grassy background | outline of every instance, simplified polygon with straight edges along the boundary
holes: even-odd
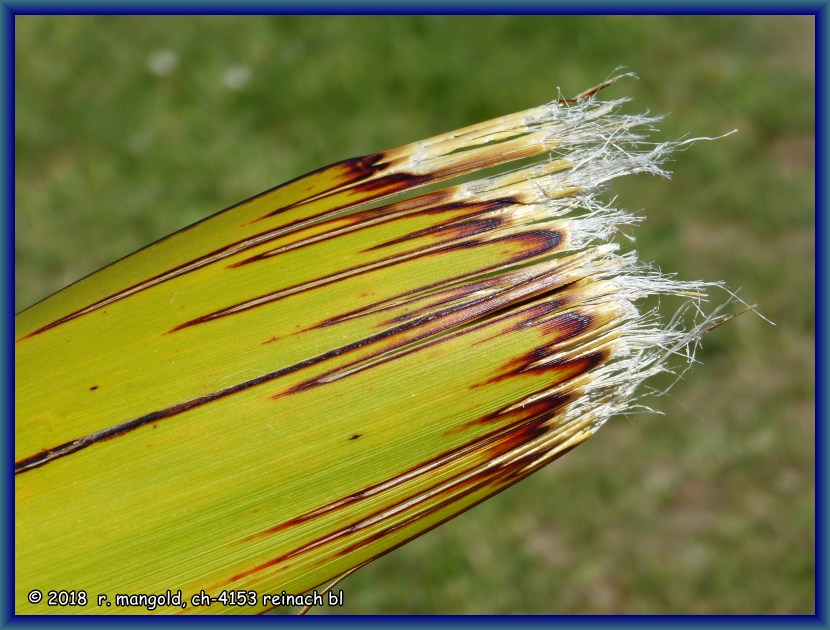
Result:
[[[660,136],[717,135],[737,127],[741,133],[677,154],[671,183],[642,175],[613,185],[621,205],[649,216],[637,233],[641,256],[684,278],[722,279],[776,323],[775,328],[748,314],[708,335],[697,367],[653,406],[666,414],[617,418],[577,451],[486,503],[365,568],[344,582],[346,613],[812,613],[814,609],[814,65],[814,19],[798,17],[25,17],[16,18],[16,301],[18,309],[180,227],[301,173],[336,160],[387,148],[550,100],[559,85],[567,96],[598,83],[622,63],[642,77],[616,85],[608,95],[636,97],[629,110],[669,113]]]

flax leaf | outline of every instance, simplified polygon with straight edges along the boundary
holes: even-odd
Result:
[[[625,100],[600,101],[596,88],[568,101],[562,100],[391,150],[334,164],[249,199],[108,266],[21,313],[16,317],[16,612],[125,613],[148,609],[105,606],[47,609],[26,599],[30,590],[73,586],[91,594],[182,592],[184,607],[159,606],[152,612],[253,613],[273,607],[260,599],[247,606],[193,606],[192,595],[234,589],[301,594],[405,542],[530,474],[590,437],[610,416],[630,408],[637,385],[695,342],[708,319],[689,330],[640,312],[634,303],[650,294],[676,294],[698,305],[708,285],[676,281],[650,271],[613,242],[617,230],[638,220],[602,201],[600,187],[612,178],[638,172],[663,173],[660,164],[674,146],[646,141],[656,119],[620,113]]]

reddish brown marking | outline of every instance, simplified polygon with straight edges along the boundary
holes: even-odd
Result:
[[[342,557],[385,538],[391,534],[453,504],[466,496],[491,484],[506,476],[511,471],[498,467],[484,469],[467,481],[470,482],[459,495],[457,487],[450,487],[433,496],[449,495],[442,500],[438,499],[435,504],[396,523],[382,529],[342,549],[335,554],[336,557]],[[524,463],[521,458],[516,460],[517,464]]]
[[[591,322],[590,316],[572,311],[553,318],[546,332],[551,328],[550,333],[558,329],[566,338],[574,336],[583,332],[590,326]],[[548,315],[564,306],[566,302],[558,300],[550,300],[536,305],[529,310],[526,318],[515,325],[514,330],[518,330],[538,325]]]
[[[341,379],[363,370],[354,369],[361,366],[376,367],[429,348],[456,338],[494,325],[508,318],[516,318],[523,320],[528,312],[535,313],[536,306],[521,308],[516,303],[517,299],[509,290],[492,296],[488,296],[466,304],[456,305],[413,321],[417,325],[424,325],[422,332],[415,336],[403,339],[349,364],[330,370],[298,384],[271,397],[276,400],[287,395],[295,394],[331,381],[331,377],[339,373],[345,374]],[[518,362],[523,371],[541,371],[555,368],[559,370],[564,381],[570,379],[573,366],[552,363],[547,366],[527,367],[529,361],[526,357],[512,360],[506,367],[506,372],[480,384],[470,385],[471,389],[517,375],[520,369],[514,365]],[[476,320],[480,320],[474,324],[418,345],[412,344],[448,331]],[[412,347],[395,354],[390,352],[408,345]],[[374,360],[383,352],[391,353],[383,359]],[[378,340],[382,340],[390,330],[374,337]],[[402,331],[409,326],[403,325],[391,330]],[[531,352],[528,357],[541,351],[537,349]],[[560,341],[569,338],[563,335]]]
[[[416,301],[426,298],[438,298],[419,311],[449,303],[476,291],[495,286],[509,276],[501,276],[460,284],[469,278],[481,274],[481,269],[466,274],[452,277],[442,281],[404,292],[327,319],[303,330],[302,332],[332,325],[361,316],[378,313],[398,307],[405,303]],[[383,322],[387,323],[405,321],[412,318],[408,313]],[[445,285],[454,285],[431,294],[429,291]]]
[[[561,105],[568,104],[575,104],[592,96],[616,82],[621,77],[617,76],[607,80],[602,83],[587,90],[572,98],[561,98],[556,102]]]
[[[504,472],[498,467],[493,467],[482,471],[471,479],[466,481],[475,481],[457,495],[459,488],[451,486],[439,492],[432,497],[437,503],[400,521],[371,534],[364,538],[338,551],[334,556],[341,557],[385,538],[390,534],[411,524],[427,517],[433,513],[449,506],[471,493],[491,483]],[[443,499],[437,499],[443,495],[450,495]],[[339,538],[354,532],[346,532]]]
[[[483,382],[470,385],[471,390],[530,372],[535,373],[553,370],[559,371],[563,378],[556,382],[563,382],[577,375],[579,366],[584,364],[579,362],[582,358],[569,361],[556,360],[538,365],[538,362],[560,351],[562,343],[586,331],[594,321],[593,316],[575,311],[570,311],[542,322],[544,334],[555,336],[549,344],[538,347],[523,355],[510,360],[504,365],[499,374]],[[513,329],[518,329],[540,324],[540,319],[561,306],[555,299],[544,303],[530,307],[528,317],[524,318]],[[585,368],[584,372],[593,368],[596,364]]]
[[[411,241],[424,236],[434,236],[439,244],[448,243],[495,230],[503,224],[505,219],[501,217],[491,217],[482,219],[472,219],[452,224],[432,226],[412,233],[371,247],[363,251],[371,251]]]
[[[401,193],[408,189],[420,186],[434,180],[433,175],[416,175],[400,172],[362,181],[363,178],[358,178],[358,182],[347,186],[339,185],[327,192],[309,197],[277,209],[261,217],[257,221],[265,219],[294,208],[311,203],[334,197],[343,197],[343,201],[335,204],[328,203],[326,213],[337,211],[359,203],[365,203],[373,199],[383,198],[392,194]],[[363,195],[357,202],[352,198],[355,194]]]
[[[321,242],[348,233],[353,233],[382,224],[408,219],[415,215],[426,215],[452,213],[462,210],[469,210],[456,219],[438,226],[440,227],[514,203],[509,198],[482,202],[455,202],[440,204],[442,200],[451,196],[450,192],[444,190],[366,210],[343,216],[336,215],[321,222],[309,222],[308,216],[288,224],[277,230],[281,233],[296,226],[304,228],[312,228],[319,231],[310,237],[302,237],[294,241],[230,264],[227,268],[234,268],[265,260],[284,253]],[[314,216],[324,217],[332,212],[327,210]],[[330,224],[328,232],[320,231],[320,227],[326,227]],[[404,236],[401,240],[408,240],[409,236]],[[371,247],[363,251],[370,251],[375,248]]]
[[[128,287],[73,311],[17,339],[16,342],[24,340],[79,317],[95,311],[102,307],[152,288],[228,256],[236,254],[269,241],[283,236],[285,231],[297,224],[309,222],[307,217],[275,230],[268,230],[248,236],[184,262],[169,269],[133,284]],[[247,242],[255,241],[252,244],[242,247]],[[270,238],[262,238],[270,233]]]
[[[457,512],[444,517],[423,529],[411,535],[389,548],[379,552],[378,557],[393,551],[398,548],[406,544],[415,538],[424,534],[458,516]],[[520,476],[513,476],[505,480],[503,485],[496,490],[493,495],[486,495],[476,500],[465,508],[465,511],[474,507],[486,500],[508,488],[521,479],[536,471],[542,466],[536,465],[533,470],[528,470],[527,473]],[[545,464],[552,462],[569,452],[584,440],[580,440],[580,442],[564,448],[547,462]],[[422,514],[423,517],[436,510],[431,510],[428,514]]]
[[[15,474],[19,474],[83,449],[100,441],[125,434],[150,422],[173,417],[189,410],[278,378],[285,375],[368,345],[391,338],[406,330],[417,327],[423,321],[415,320],[366,338],[353,342],[291,365],[217,391],[182,402],[106,428],[44,450],[15,462]],[[437,314],[439,318],[443,315],[448,316],[442,327],[434,327],[419,335],[403,340],[396,345],[391,345],[393,349],[462,323],[469,322],[497,311],[523,295],[543,289],[544,280],[551,274],[544,274],[538,278],[532,278],[494,297],[483,298],[463,307],[456,305]],[[504,239],[521,238],[536,244],[536,248],[518,258],[525,258],[554,246],[558,241],[558,234],[541,231],[535,231],[522,234],[509,236]],[[463,331],[456,332],[448,338],[490,325],[515,314],[510,313],[493,317]],[[374,356],[391,348],[382,346]]]
[[[378,217],[387,220],[395,220],[422,213],[429,214],[453,210],[452,203],[445,203],[455,195],[453,189],[449,188],[436,191],[428,192],[414,197],[396,201],[372,208],[356,211],[346,214],[335,214],[332,218],[315,224],[318,227],[327,223],[336,222],[354,226],[372,220],[376,221],[371,225],[378,225]]]
[[[506,433],[502,427],[446,452],[423,461],[382,482],[368,486],[357,492],[345,496],[264,530],[243,538],[240,542],[246,542],[277,533],[316,518],[319,518],[342,509],[350,505],[363,500],[400,485],[409,480],[417,478],[442,465],[485,446],[502,436]]]
[[[596,323],[595,317],[588,313],[584,313],[577,310],[572,310],[544,320],[543,317],[554,310],[546,307],[550,305],[546,303],[544,309],[534,308],[532,315],[526,321],[527,326],[539,325],[545,335],[554,335],[555,343],[560,344],[583,333]],[[549,353],[539,356],[539,358],[549,357]],[[558,300],[551,300],[552,305]],[[549,350],[550,346],[543,349]]]
[[[307,197],[291,204],[276,209],[256,219],[252,223],[271,217],[307,202],[333,194],[365,178],[370,177],[377,172],[389,166],[384,152],[371,154],[342,160],[306,173],[268,191],[271,192],[297,182],[306,178],[312,178],[326,171],[344,171],[337,177],[333,186],[329,188],[322,188],[311,197]],[[312,185],[306,188],[306,192],[313,191],[313,181]]]
[[[530,419],[505,433],[500,439],[490,444],[486,450],[489,451],[488,459],[492,460],[515,450],[541,437],[550,431],[552,424],[550,423],[551,415],[549,408],[545,407],[540,415],[528,415]],[[514,460],[501,463],[500,466],[510,466]]]
[[[608,360],[608,353],[603,350],[598,350],[576,358],[564,360],[565,359],[558,359],[538,365],[529,365],[522,369],[523,372],[542,372],[555,371],[562,377],[556,382],[564,382],[589,371]]]
[[[541,467],[540,463],[549,453],[544,451],[537,453],[529,453],[491,469],[483,469],[470,480],[475,482],[470,484],[463,492],[440,501],[426,510],[412,515],[400,522],[378,531],[363,539],[339,551],[336,556],[343,556],[355,551],[384,538],[394,532],[422,519],[495,482],[501,485],[494,494],[504,490],[520,480],[530,475]],[[547,461],[541,462],[544,466],[565,455],[580,443],[577,443],[564,448]],[[453,514],[413,536],[420,535],[458,515]],[[483,497],[466,508],[470,509],[482,501],[494,496],[490,494]]]
[[[438,500],[435,504],[379,531],[337,552],[336,556],[343,556],[383,538],[389,534],[426,517],[495,482],[503,483],[499,491],[535,471],[551,453],[546,450],[538,450],[494,465],[485,465],[472,474],[463,470],[420,491],[416,497],[404,497],[399,502],[379,509],[329,534],[320,537],[273,559],[233,576],[221,586],[227,585],[325,545],[330,544],[379,522],[376,518],[404,504],[406,510],[427,499]],[[544,436],[548,431],[544,418],[537,418],[506,434],[489,449],[493,451],[492,460]],[[572,445],[565,448],[549,461],[556,459],[576,446]],[[437,491],[440,486],[447,486]]]
[[[481,202],[453,202],[441,205],[431,211],[439,210],[443,212],[459,210],[471,210],[452,221],[437,224],[370,247],[363,251],[371,251],[387,247],[430,235],[450,235],[449,239],[443,239],[442,242],[446,242],[496,229],[504,223],[505,217],[499,216],[477,219],[472,218],[479,215],[496,211],[503,208],[518,204],[518,200],[512,197],[507,197]],[[428,209],[425,213],[432,213]]]
[[[561,275],[561,271],[556,269],[534,276],[525,268],[504,272],[494,276],[470,280],[495,269],[491,266],[410,290],[358,308],[330,318],[299,331],[303,332],[336,324],[343,321],[392,309],[408,303],[429,299],[425,306],[383,322],[382,325],[389,325],[414,318],[425,313],[433,307],[450,303],[467,295],[500,285],[516,287],[531,282],[544,286],[557,280]],[[564,296],[553,300],[549,300],[537,306],[533,312],[537,314],[529,319],[537,320],[548,313],[573,302],[573,297]],[[550,290],[559,294],[573,283],[565,283]],[[533,293],[535,300],[540,293]]]
[[[379,325],[386,326],[422,317],[436,308],[447,305],[489,288],[493,288],[501,284],[506,284],[504,277],[492,277],[450,287],[427,296],[431,298],[418,308],[384,321]],[[388,307],[379,309],[372,312],[381,312],[390,308],[394,308],[395,304]]]
[[[178,415],[192,409],[248,389],[365,346],[393,337],[406,330],[417,327],[421,322],[416,320],[328,351],[316,356],[226,388],[167,407],[52,447],[44,449],[15,463],[15,475],[41,466],[49,462],[86,448],[100,441],[125,434],[148,423]],[[466,316],[455,316],[446,326],[451,326],[459,322],[474,319],[487,311],[486,300],[480,300],[472,307],[466,306]],[[420,335],[415,335],[414,340],[418,340],[433,334],[434,330],[428,330]],[[452,309],[446,309],[443,313],[451,316],[453,311],[465,310],[457,306]],[[403,346],[414,339],[405,339],[392,348]],[[498,308],[499,302],[497,297],[494,301]],[[383,352],[389,348],[381,348],[378,353]]]
[[[229,269],[274,256],[283,252],[297,249],[310,245],[347,233],[352,233],[381,224],[404,219],[414,214],[429,214],[446,211],[445,207],[437,204],[453,196],[452,191],[447,189],[428,193],[409,199],[394,202],[378,207],[346,214],[340,213],[335,209],[327,208],[315,214],[309,214],[288,223],[283,224],[274,230],[276,237],[292,233],[302,234],[302,230],[311,229],[317,231],[312,236],[299,238],[274,249],[228,265]],[[273,239],[260,241],[261,244]],[[320,228],[327,228],[328,233]]]
[[[150,288],[154,287],[215,261],[260,245],[303,227],[316,225],[313,219],[327,216],[337,210],[329,208],[322,212],[304,217],[283,225],[245,237],[175,266],[76,310],[49,323],[34,331],[16,339],[16,342],[32,337],[71,320],[94,311],[101,307]],[[452,194],[445,190],[425,194],[419,197],[383,206],[387,210],[407,210],[429,204],[438,203]],[[380,153],[350,160],[314,171],[310,174],[355,161],[354,169],[358,171],[371,167],[375,160],[380,160],[384,154]],[[283,184],[231,206],[203,220],[211,218],[273,192],[288,184]],[[358,223],[362,218],[336,217],[330,220],[340,220],[346,223]],[[251,223],[255,222],[301,203],[301,202],[277,210]],[[175,236],[176,232],[159,241]],[[305,175],[292,181],[309,176]],[[189,229],[194,224],[180,231]]]
[[[375,518],[398,506],[412,502],[412,497],[405,497],[396,503],[379,509],[333,532],[317,538],[286,553],[233,576],[223,585],[227,585],[324,545],[334,542],[369,526]],[[494,457],[507,453],[517,446],[542,436],[546,431],[542,420],[534,420],[496,439],[490,450],[495,451]],[[436,482],[420,492],[422,500],[435,489],[461,477],[468,475],[468,471],[461,470],[447,478]],[[458,487],[463,488],[470,480],[462,479],[431,496],[436,496],[457,491]],[[486,469],[472,479],[479,477],[491,477],[502,473],[501,467],[496,467],[491,471]],[[275,532],[277,528],[272,529],[247,537],[244,541]],[[278,528],[285,529],[285,523]],[[299,519],[291,519],[295,524]],[[384,484],[387,490],[389,485]]]
[[[555,347],[545,346],[534,350],[522,356],[510,361],[504,366],[499,374],[483,382],[470,386],[471,389],[527,374],[536,374],[548,372],[556,373],[556,379],[551,385],[564,383],[579,375],[587,372],[608,360],[607,351],[597,351],[572,359],[558,359],[541,363],[537,362],[556,352]]]
[[[380,259],[371,263],[347,268],[334,275],[320,278],[288,287],[272,293],[262,294],[244,302],[240,302],[182,323],[169,330],[168,334],[196,325],[243,312],[278,301],[290,295],[296,295],[380,269],[422,258],[437,256],[461,249],[471,248],[503,242],[518,242],[526,248],[517,255],[479,270],[480,273],[517,263],[553,251],[561,241],[561,234],[554,230],[536,229],[486,240],[473,239],[455,243],[421,252],[416,249]]]
[[[503,407],[495,411],[466,422],[444,432],[448,435],[462,431],[474,426],[491,424],[497,422],[503,427],[511,427],[519,425],[531,418],[538,417],[547,420],[551,419],[575,398],[575,392],[562,392],[560,393],[550,394],[539,399],[516,408],[511,409],[512,404]]]
[[[485,415],[467,424],[486,424],[491,422],[498,416],[511,418],[508,423],[452,449],[421,462],[382,482],[368,486],[355,493],[345,496],[267,529],[245,537],[240,542],[247,542],[264,536],[271,535],[313,519],[319,518],[371,497],[423,475],[458,458],[483,449],[490,451],[489,457],[495,457],[510,451],[529,439],[541,436],[545,433],[545,425],[563,405],[568,404],[567,395],[550,396],[537,402],[508,413],[504,408]]]
[[[405,190],[419,186],[434,180],[434,175],[418,175],[402,172],[385,175],[373,180],[363,181],[353,186],[348,190],[360,193],[374,193],[374,197],[384,196],[390,194],[403,192]]]
[[[42,450],[15,463],[15,475],[41,466],[49,462],[86,448],[98,442],[122,435],[154,421],[173,417],[192,409],[270,381],[293,372],[327,360],[360,347],[375,340],[371,338],[360,340],[307,359],[217,391],[182,402],[106,428],[47,449]],[[378,339],[398,331],[388,331],[382,335],[376,336]]]
[[[256,220],[261,220],[301,205],[338,195],[349,196],[352,191],[365,196],[358,202],[363,202],[402,192],[430,183],[435,183],[452,177],[537,153],[538,149],[531,146],[523,146],[518,151],[516,147],[509,151],[494,144],[486,154],[482,154],[475,160],[461,161],[433,171],[425,176],[406,172],[391,172],[385,175],[375,176],[386,170],[390,170],[401,163],[399,159],[391,160],[392,152],[380,153],[365,157],[346,160],[303,176],[307,177],[321,171],[338,168],[346,171],[335,186],[294,203],[277,209]],[[353,201],[334,207],[338,209],[354,204]],[[516,133],[516,139],[527,134]]]
[[[422,519],[450,505],[454,502],[475,491],[497,480],[502,485],[493,492],[478,499],[465,508],[465,512],[482,502],[503,491],[540,468],[541,464],[537,463],[532,467],[524,469],[517,467],[505,474],[495,479],[487,479],[473,487],[466,493],[439,503],[425,511],[407,518],[404,522],[393,525],[373,534],[365,539],[357,542],[338,552],[337,556],[343,556],[360,549],[376,541],[384,538],[389,534],[414,522]],[[388,553],[412,540],[458,516],[455,512],[443,518],[431,525],[413,534],[389,549],[383,550],[381,554]],[[564,448],[543,465],[554,461],[569,452],[578,445],[578,443]],[[522,458],[522,463],[527,463],[528,458]]]

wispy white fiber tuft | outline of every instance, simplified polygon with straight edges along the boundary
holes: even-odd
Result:
[[[606,183],[619,177],[639,173],[670,177],[664,165],[673,153],[708,138],[686,138],[671,142],[654,142],[648,139],[662,117],[619,113],[627,98],[602,102],[592,95],[572,103],[560,99],[524,115],[521,124],[545,146],[546,160],[466,184],[470,195],[501,190],[521,191],[529,209],[521,211],[523,220],[566,226],[570,238],[564,252],[594,252],[585,259],[585,277],[594,282],[580,306],[602,308],[614,313],[615,324],[578,348],[581,354],[601,348],[609,352],[611,357],[582,380],[582,394],[571,401],[564,417],[555,419],[557,425],[580,427],[579,431],[593,432],[612,416],[638,409],[638,391],[645,380],[660,373],[673,372],[679,377],[695,360],[695,354],[703,334],[729,317],[723,315],[726,306],[740,300],[719,282],[683,281],[639,261],[627,229],[644,220],[602,199]],[[670,318],[661,317],[660,307],[643,312],[641,302],[651,296],[675,296],[685,300]],[[726,301],[707,311],[708,292],[715,290],[726,293]],[[536,394],[519,403],[519,407],[551,394],[553,390]],[[562,359],[554,355],[545,361]]]

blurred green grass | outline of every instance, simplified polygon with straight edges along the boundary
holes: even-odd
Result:
[[[493,499],[362,569],[343,583],[346,606],[334,613],[633,613],[804,614],[814,612],[814,23],[811,17],[478,16],[474,17],[243,17],[17,16],[16,21],[16,305],[19,310],[121,256],[220,209],[326,163],[395,146],[539,103],[595,85],[622,63],[641,77],[613,87],[610,96],[633,95],[629,110],[670,114],[662,124],[661,139],[741,132],[676,154],[671,182],[640,175],[613,185],[619,204],[649,217],[636,233],[639,255],[686,279],[724,280],[778,325],[747,314],[707,335],[696,366],[665,397],[648,401],[663,416],[644,414],[618,418],[573,453]]]

